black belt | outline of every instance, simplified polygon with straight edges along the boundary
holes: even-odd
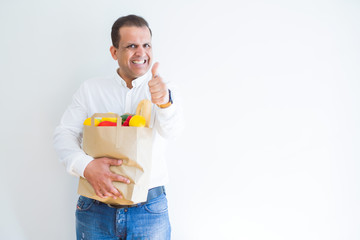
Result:
[[[151,189],[149,189],[146,202],[138,203],[139,204],[127,205],[120,205],[106,204],[110,207],[115,208],[127,208],[144,205],[145,204],[151,200],[165,193],[165,189],[164,186],[159,186]]]

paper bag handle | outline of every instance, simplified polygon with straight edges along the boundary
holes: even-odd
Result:
[[[94,118],[99,117],[112,117],[117,118],[117,127],[121,127],[122,123],[122,119],[118,114],[114,113],[96,113],[92,115],[91,120],[91,126],[94,126],[94,122],[95,124]]]

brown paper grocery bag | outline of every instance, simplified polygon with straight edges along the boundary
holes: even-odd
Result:
[[[89,182],[85,179],[80,177],[78,189],[78,194],[109,204],[115,204],[128,205],[143,202],[147,200],[151,170],[152,154],[152,129],[145,127],[125,127],[121,126],[121,118],[118,114],[110,113],[96,113],[91,118],[91,126],[84,125],[83,138],[83,149],[85,153],[95,158],[106,157],[118,159],[122,159],[124,163],[120,166],[111,166],[110,168],[113,172],[124,176],[130,179],[130,184],[118,182],[113,182],[114,185],[121,193],[124,199],[102,198],[98,197]],[[118,120],[117,126],[94,126],[94,117],[116,117]]]

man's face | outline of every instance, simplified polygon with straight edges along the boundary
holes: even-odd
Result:
[[[146,27],[125,26],[120,28],[120,38],[119,47],[115,48],[113,45],[110,49],[113,58],[118,61],[119,67],[119,74],[126,82],[131,81],[145,74],[149,69],[151,65],[152,60],[152,56],[151,35],[149,29]]]

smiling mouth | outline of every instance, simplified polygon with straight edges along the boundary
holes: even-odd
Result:
[[[135,64],[139,64],[137,65],[144,64],[148,61],[144,59],[142,60],[133,60],[132,63]]]

